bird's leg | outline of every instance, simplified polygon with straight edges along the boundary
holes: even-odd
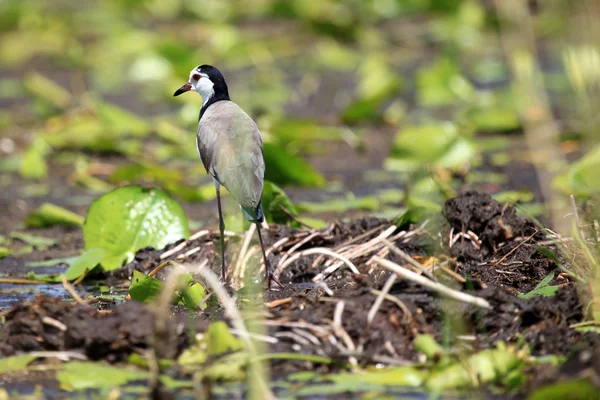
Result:
[[[216,190],[218,210],[219,220],[220,239],[221,253],[221,267],[222,271],[221,278],[225,283],[227,281],[226,276],[225,253],[225,245],[224,234],[225,226],[222,211],[220,194],[220,190],[218,187]]]
[[[265,267],[266,273],[266,277],[268,284],[268,289],[271,290],[271,282],[274,281],[281,289],[283,286],[274,275],[269,262],[267,258],[262,238],[261,231],[260,223],[256,222],[257,231],[260,244],[264,260]]]

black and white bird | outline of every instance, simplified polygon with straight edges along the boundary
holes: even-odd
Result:
[[[177,96],[188,91],[196,91],[202,98],[202,106],[200,110],[196,143],[201,160],[208,174],[212,175],[216,190],[219,219],[221,254],[222,280],[226,277],[224,233],[225,228],[221,206],[220,189],[223,185],[238,202],[246,219],[255,223],[264,260],[268,285],[273,281],[282,286],[273,274],[266,255],[260,229],[260,224],[264,218],[261,200],[263,190],[265,165],[264,163],[262,137],[256,123],[235,103],[230,100],[227,84],[221,72],[215,67],[208,65],[200,65],[191,71],[187,82],[173,94]]]

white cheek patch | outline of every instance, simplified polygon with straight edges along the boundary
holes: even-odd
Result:
[[[214,94],[214,85],[212,81],[207,78],[203,77],[196,83],[195,87],[196,91],[200,94],[203,100],[203,106],[211,99]]]

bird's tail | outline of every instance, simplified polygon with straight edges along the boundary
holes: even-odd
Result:
[[[264,219],[264,214],[263,209],[261,204],[259,202],[258,208],[256,209],[244,207],[241,207],[242,212],[244,216],[248,221],[253,222],[257,222],[262,223]]]

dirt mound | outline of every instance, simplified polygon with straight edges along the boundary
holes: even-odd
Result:
[[[443,213],[449,225],[449,230],[448,234],[451,238],[451,252],[454,256],[467,259],[479,259],[495,252],[500,245],[514,238],[536,234],[536,228],[533,222],[516,214],[516,210],[513,206],[500,204],[488,194],[474,191],[467,191],[454,198],[447,200],[443,208]]]
[[[123,360],[136,349],[147,348],[149,336],[153,333],[153,314],[148,307],[136,302],[125,302],[116,307],[112,313],[104,314],[89,306],[66,302],[46,296],[37,296],[35,300],[17,305],[6,314],[4,323],[0,328],[0,357],[6,357],[20,352],[39,351],[79,350],[90,359],[105,359],[111,361]],[[186,339],[182,333],[180,346],[184,347]]]

